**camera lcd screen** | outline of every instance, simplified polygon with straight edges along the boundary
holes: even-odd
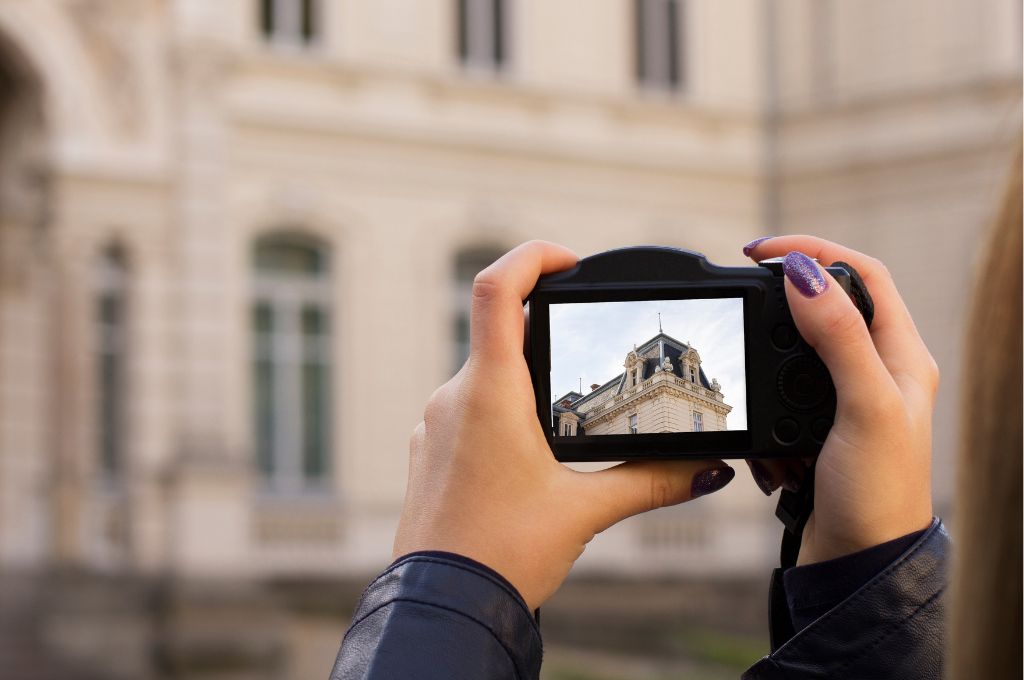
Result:
[[[567,303],[549,305],[551,371],[550,375],[552,435],[558,439],[610,435],[709,432],[747,430],[747,414],[743,298],[726,298]]]

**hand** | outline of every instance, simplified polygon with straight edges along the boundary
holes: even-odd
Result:
[[[541,274],[571,268],[579,258],[562,246],[536,241],[520,245],[479,274],[474,282],[471,321],[471,355],[460,371],[428,400],[423,420],[411,437],[409,476],[405,501],[394,545],[394,557],[420,550],[441,550],[462,554],[494,568],[516,587],[531,610],[538,607],[557,589],[589,541],[600,532],[630,515],[682,502],[719,489],[731,480],[735,472],[721,461],[687,461],[628,462],[599,472],[579,473],[556,462],[536,413],[534,392],[524,355],[524,300]]]
[[[780,236],[749,246],[744,250],[754,261],[786,255],[786,294],[797,329],[827,365],[837,391],[836,420],[818,458],[815,475],[815,507],[804,529],[798,564],[810,564],[846,555],[928,527],[932,517],[930,482],[932,413],[939,379],[937,366],[919,335],[887,269],[878,260],[830,242],[810,236]],[[848,296],[829,274],[805,256],[827,263],[846,261],[859,272],[874,301],[875,313],[870,331]],[[751,469],[766,494],[781,484],[794,484],[804,468],[799,461],[750,461]]]

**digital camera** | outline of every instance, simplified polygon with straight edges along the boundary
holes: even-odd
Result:
[[[674,248],[647,246],[611,250],[582,259],[573,269],[543,276],[528,297],[528,335],[525,348],[536,396],[537,413],[556,458],[568,462],[691,457],[762,458],[816,455],[827,437],[835,415],[835,391],[829,372],[812,348],[799,335],[787,305],[781,259],[762,261],[759,266],[727,267],[714,265],[699,253]],[[851,273],[843,265],[825,268],[843,290],[851,291]]]

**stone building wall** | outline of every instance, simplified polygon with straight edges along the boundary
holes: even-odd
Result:
[[[726,412],[732,408],[720,400],[720,396],[701,386],[694,385],[668,373],[657,373],[637,386],[625,389],[622,394],[623,400],[616,403],[615,398],[605,409],[597,405],[585,412],[584,429],[587,435],[630,434],[630,417],[637,414],[639,433],[676,432],[692,432],[694,424],[693,413],[697,411],[703,414],[704,431],[726,430]]]
[[[961,333],[974,261],[1020,127],[1020,8],[1011,0],[830,3],[703,0],[688,1],[687,81],[677,94],[638,89],[631,59],[630,3],[532,0],[516,3],[512,62],[501,76],[463,70],[454,55],[454,3],[443,0],[343,0],[327,3],[319,38],[309,49],[270,43],[260,34],[257,2],[192,0],[0,0],[0,72],[18,76],[0,94],[2,134],[30,130],[28,147],[0,147],[0,344],[0,567],[8,575],[70,574],[74,592],[41,625],[47,641],[83,660],[128,658],[122,677],[147,677],[117,643],[152,636],[171,643],[160,665],[144,655],[153,677],[184,667],[202,672],[208,593],[224,592],[226,619],[254,624],[224,644],[250,672],[275,648],[281,677],[304,677],[329,663],[343,618],[317,610],[316,597],[272,589],[271,583],[361,582],[387,562],[405,484],[407,439],[432,391],[452,374],[453,312],[464,307],[452,271],[457,254],[472,248],[503,249],[535,237],[566,243],[582,254],[643,242],[701,249],[715,262],[741,265],[740,245],[762,234],[809,230],[885,258],[944,374],[935,431],[935,493],[939,512],[951,511],[953,453],[958,431]],[[250,315],[253,243],[279,231],[312,237],[332,254],[332,441],[327,494],[269,494],[254,464]],[[762,575],[778,553],[772,502],[740,480],[700,503],[629,520],[591,542],[578,571],[618,575]],[[98,464],[95,267],[99,256],[113,244],[124,250],[128,280],[124,473],[110,479]],[[158,608],[109,609],[129,580]],[[97,621],[112,621],[128,636],[96,640]]]

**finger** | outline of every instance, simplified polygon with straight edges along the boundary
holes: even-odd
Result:
[[[795,471],[789,463],[789,459],[748,459],[746,462],[756,485],[766,496],[770,496],[776,489],[783,487],[794,491],[799,485],[798,479],[795,475]]]
[[[585,494],[591,499],[590,506],[597,531],[601,531],[630,516],[658,508],[677,504],[720,490],[734,478],[736,472],[721,460],[672,460],[668,461],[630,461],[598,472],[576,473],[586,489]]]
[[[530,241],[511,250],[477,275],[474,281],[471,317],[471,358],[500,358],[518,355],[522,358],[524,337],[523,302],[536,283],[540,275],[566,269],[574,265],[579,259],[572,251],[562,246],[542,241]]]
[[[838,407],[858,418],[871,418],[880,406],[891,407],[900,396],[897,386],[881,360],[862,317],[847,294],[823,268],[806,255],[795,251],[788,254],[784,260],[785,290],[794,321],[801,335],[816,351],[829,370],[837,393]]]
[[[874,301],[875,312],[870,333],[882,361],[905,394],[912,393],[925,397],[928,402],[933,399],[938,385],[938,369],[922,339],[886,267],[878,260],[854,250],[817,237],[800,235],[774,237],[753,242],[743,249],[755,261],[787,255],[790,251],[799,251],[826,264],[841,261],[847,262],[855,268],[862,278]]]

